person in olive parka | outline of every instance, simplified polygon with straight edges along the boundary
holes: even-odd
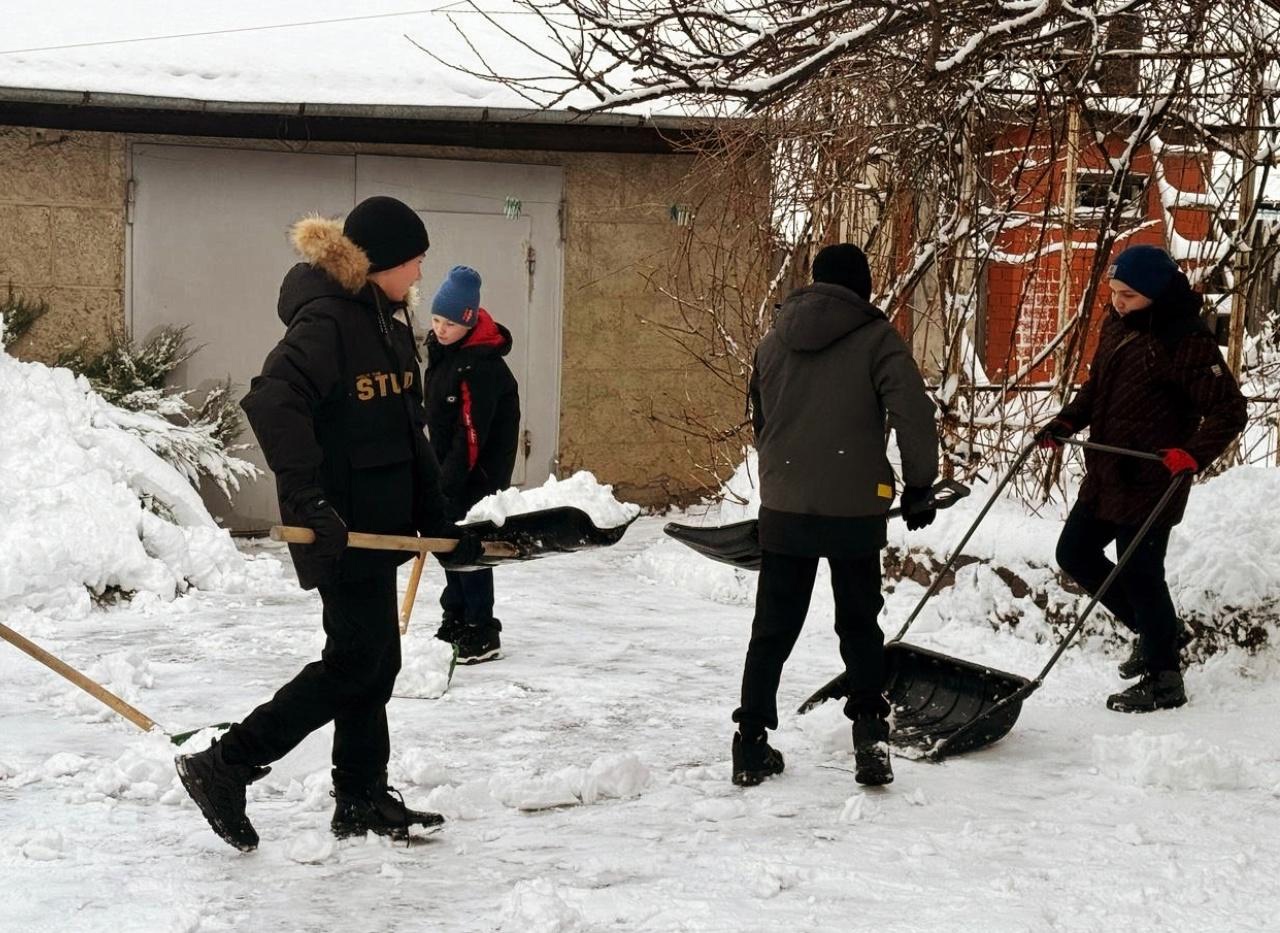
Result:
[[[481,275],[471,267],[454,266],[439,287],[432,301],[432,329],[427,338],[426,402],[430,441],[441,465],[441,484],[451,517],[459,521],[474,504],[510,485],[519,445],[520,406],[517,382],[504,359],[512,349],[512,335],[480,305]],[[494,615],[494,587],[491,567],[462,572],[446,570],[447,583],[440,600],[444,616],[436,637],[457,645],[459,663],[473,664],[499,656],[501,623]]]
[[[895,494],[895,477],[885,451],[886,425],[894,429],[902,463],[902,504],[910,530],[931,524],[937,511],[927,506],[938,470],[935,410],[907,344],[883,312],[870,304],[871,278],[866,256],[852,243],[825,247],[813,261],[813,285],[791,292],[756,352],[749,391],[759,461],[761,500],[758,528],[762,556],[755,613],[744,669],[733,749],[733,782],[748,787],[784,770],[782,755],[768,745],[766,730],[778,728],[776,696],[782,670],[805,622],[820,557],[828,560],[835,600],[835,623],[849,691],[844,713],[852,722],[858,783],[885,784],[893,780],[888,750],[888,705],[883,696],[883,635],[877,620],[882,607],[880,550],[886,543],[886,516]]]
[[[1094,594],[1115,566],[1103,551],[1113,541],[1121,554],[1126,550],[1175,477],[1197,473],[1219,458],[1247,423],[1246,402],[1210,330],[1200,317],[1203,301],[1169,254],[1155,245],[1135,245],[1119,253],[1109,271],[1111,300],[1087,379],[1070,403],[1036,436],[1042,447],[1055,448],[1063,438],[1088,427],[1093,442],[1161,455],[1162,463],[1091,449],[1085,452],[1086,473],[1078,498],[1065,523],[1057,547],[1058,565],[1084,588]],[[1115,617],[1138,636],[1131,656],[1120,666],[1121,677],[1141,680],[1107,699],[1108,708],[1125,713],[1179,707],[1187,701],[1178,657],[1182,628],[1167,585],[1164,562],[1172,528],[1182,519],[1191,486],[1185,479],[1102,600]]]
[[[389,737],[385,710],[401,663],[396,598],[396,569],[410,554],[347,549],[347,531],[452,537],[439,484],[439,467],[425,438],[419,362],[406,302],[429,244],[425,225],[412,209],[394,198],[374,197],[357,204],[344,223],[312,216],[292,227],[291,241],[306,261],[291,267],[281,286],[278,310],[287,330],[241,404],[276,480],[282,520],[315,530],[314,544],[290,546],[300,585],[320,590],[326,641],[320,660],[310,664],[205,751],[175,759],[181,780],[217,834],[244,852],[256,847],[259,837],[245,814],[245,788],[316,729],[333,721],[334,834],[340,837],[376,833],[406,839],[412,825],[437,826],[440,815],[408,809],[387,784]],[[478,558],[482,544],[467,536],[448,559],[462,566]]]

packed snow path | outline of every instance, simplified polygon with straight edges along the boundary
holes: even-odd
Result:
[[[748,930],[1266,930],[1280,917],[1280,753],[1276,738],[1280,669],[1274,651],[1252,660],[1237,654],[1191,670],[1186,709],[1132,718],[1104,710],[1117,658],[1096,647],[1070,652],[1026,707],[1012,735],[988,750],[936,765],[896,758],[897,783],[866,793],[854,784],[847,726],[832,703],[804,718],[789,712],[838,668],[825,579],[780,691],[785,775],[745,792],[729,784],[728,749],[751,608],[717,603],[647,576],[654,564],[638,557],[660,537],[661,520],[645,519],[617,547],[501,568],[496,574],[505,659],[459,670],[443,699],[392,701],[392,779],[410,803],[440,809],[451,821],[429,844],[409,849],[375,839],[335,844],[328,835],[328,729],[313,736],[250,790],[250,814],[263,838],[258,852],[240,856],[214,836],[173,778],[167,739],[144,735],[6,644],[0,652],[0,929],[6,931],[313,930],[389,931]],[[194,593],[169,604],[151,600],[71,621],[14,612],[5,621],[121,693],[174,732],[241,716],[319,653],[318,599],[295,588],[281,548],[249,547],[256,591],[237,594]],[[921,642],[1022,674],[1037,672],[1051,649],[974,621],[940,627]],[[404,652],[410,663],[434,630],[440,573],[435,567],[425,578]],[[894,630],[920,592],[907,584],[889,599],[885,627]]]

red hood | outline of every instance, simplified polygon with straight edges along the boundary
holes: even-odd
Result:
[[[487,347],[500,347],[510,338],[500,330],[499,326],[485,309],[479,308],[477,315],[477,323],[462,342],[461,346],[470,348]]]

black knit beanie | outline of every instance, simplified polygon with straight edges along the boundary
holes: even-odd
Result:
[[[850,243],[842,243],[827,246],[818,253],[813,263],[812,274],[815,282],[839,285],[852,290],[865,300],[869,299],[871,292],[871,277],[868,261],[862,250]]]
[[[370,260],[370,272],[380,272],[397,266],[426,252],[429,246],[428,235],[423,221],[413,209],[395,198],[375,195],[361,202],[347,216],[343,229],[344,234],[364,251]]]

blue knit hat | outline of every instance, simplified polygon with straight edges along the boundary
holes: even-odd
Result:
[[[1154,300],[1163,294],[1179,271],[1179,267],[1168,253],[1159,247],[1148,245],[1134,245],[1118,254],[1108,272],[1109,278],[1117,279],[1148,299]]]
[[[480,275],[470,267],[459,265],[453,267],[433,298],[431,312],[433,316],[438,316],[469,328],[477,323],[480,304]]]

